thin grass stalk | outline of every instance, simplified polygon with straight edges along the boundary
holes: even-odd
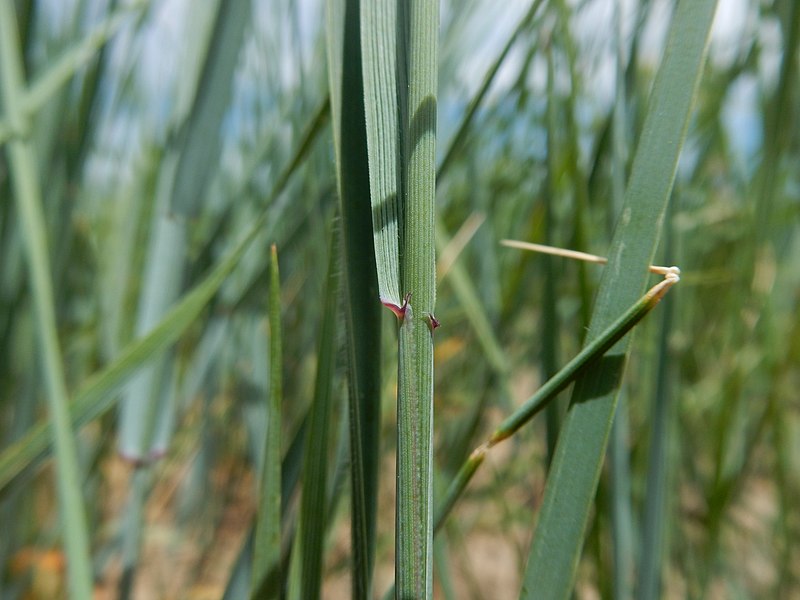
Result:
[[[259,484],[259,505],[256,522],[251,580],[252,589],[257,591],[268,573],[281,566],[281,430],[283,393],[282,388],[283,377],[280,288],[280,281],[277,248],[273,244],[270,253],[270,281],[269,304],[270,343],[269,360],[269,388],[267,402],[267,422],[266,441],[262,463],[263,468]],[[265,595],[254,596],[260,598],[277,598],[280,594],[280,585],[269,588]],[[276,579],[281,580],[279,570]]]
[[[254,589],[251,585],[251,578],[253,559],[253,549],[255,537],[255,527],[251,527],[250,532],[242,546],[230,574],[223,598],[238,599],[249,597],[260,598],[270,593],[272,589],[282,585],[280,575],[284,565],[291,560],[292,544],[282,544],[281,562],[273,565],[261,580],[260,585]],[[284,455],[281,465],[281,528],[289,533],[283,538],[292,538],[292,512],[288,509],[302,472],[302,462],[308,421],[304,419]],[[329,515],[334,511],[328,510]]]
[[[582,373],[587,366],[601,357],[649,313],[660,301],[672,285],[678,281],[677,276],[672,275],[654,286],[596,338],[588,344],[572,359],[497,427],[489,438],[472,452],[468,460],[464,463],[445,494],[443,501],[437,505],[435,524],[437,530],[441,527],[450,511],[490,449],[497,444],[511,436],[550,404],[554,398]]]
[[[76,439],[69,419],[68,396],[63,363],[58,337],[45,225],[35,151],[28,133],[8,143],[7,152],[14,189],[14,196],[22,230],[35,316],[51,425],[51,433],[56,451],[56,480],[67,564],[70,594],[75,598],[90,598],[93,589],[89,544],[89,534],[81,491],[82,481],[78,460]],[[2,88],[4,109],[12,128],[20,132],[28,130],[22,105],[25,91],[23,64],[14,5],[11,0],[1,0],[0,5],[0,84]]]
[[[407,7],[401,5],[399,18],[401,35],[408,35],[408,97],[404,123],[407,133],[404,143],[405,170],[404,251],[402,266],[402,282],[407,294],[399,335],[397,484],[396,549],[395,563],[398,598],[428,598],[432,597],[433,503],[432,469],[433,401],[433,332],[437,323],[433,315],[435,300],[435,260],[434,215],[436,160],[435,153],[439,6],[437,0],[412,0]]]
[[[608,268],[604,272],[587,341],[592,341],[644,285],[648,265],[654,253],[666,205],[673,185],[679,154],[687,131],[690,113],[704,63],[710,27],[716,6],[715,0],[682,0],[678,5],[671,25],[667,48],[652,91],[648,111],[625,197],[625,204],[612,243]],[[630,339],[622,342],[586,371],[576,383],[568,413],[561,432],[526,570],[522,598],[548,597],[565,598],[571,593],[612,419],[615,411],[619,382],[629,347]]]
[[[373,135],[373,144],[379,142],[372,124],[378,106],[368,98],[377,91],[366,84],[370,75],[368,51],[362,52],[362,42],[366,47],[371,43],[360,27],[368,19],[367,10],[373,7],[371,1],[362,9],[358,0],[329,0],[326,5],[329,88],[341,218],[344,279],[343,285],[348,355],[348,425],[350,436],[351,526],[353,566],[351,571],[353,598],[364,599],[372,597],[372,576],[375,552],[380,426],[381,335],[379,298],[387,298],[399,271],[397,222],[382,222],[381,218],[396,214],[396,190],[394,196],[387,190],[396,189],[396,177],[376,169],[371,180],[368,136]],[[386,191],[386,202],[377,208],[375,204],[375,191]],[[386,225],[387,231],[373,230],[374,222]],[[390,153],[390,147],[381,147],[385,151]]]

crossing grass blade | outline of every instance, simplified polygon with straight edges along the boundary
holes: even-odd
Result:
[[[695,1],[680,1],[672,20],[666,51],[651,94],[648,110],[610,252],[609,265],[604,272],[587,339],[590,343],[641,290],[655,250],[667,202],[672,188],[681,147],[685,138],[692,106],[703,68],[709,32],[716,5],[715,0]],[[585,532],[615,409],[619,383],[630,342],[629,338],[621,342],[577,380],[568,413],[563,425],[545,490],[543,505],[528,558],[521,598],[549,597],[566,598],[571,593]]]
[[[468,460],[464,463],[437,507],[435,519],[435,529],[439,529],[478,468],[482,463],[488,451],[497,444],[509,438],[544,409],[548,407],[552,401],[590,365],[597,361],[649,313],[660,301],[666,293],[678,280],[677,276],[670,276],[651,289],[599,335],[584,347],[579,354],[572,359],[516,410],[499,425],[487,441],[473,451]]]

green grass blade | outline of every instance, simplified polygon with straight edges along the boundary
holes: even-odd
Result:
[[[558,393],[573,381],[577,372],[608,351],[657,304],[668,290],[678,279],[674,276],[669,276],[654,286],[641,298],[631,306],[602,332],[594,338],[563,368],[543,385],[539,390],[496,428],[491,439],[493,444],[510,436],[534,416]]]
[[[282,382],[283,378],[280,297],[280,283],[277,250],[274,244],[271,249],[271,267],[269,313],[270,335],[269,370],[270,374],[269,385],[265,454],[262,461],[263,468],[259,486],[260,490],[259,505],[257,513],[251,578],[253,590],[258,590],[263,579],[280,564],[281,558],[281,407],[283,400]],[[280,594],[280,586],[274,586],[264,598],[277,598]]]
[[[587,340],[591,341],[641,290],[655,249],[665,209],[673,184],[678,158],[686,133],[691,109],[702,71],[710,27],[716,5],[714,0],[698,1],[684,0],[679,3],[673,18],[666,51],[652,91],[647,115],[635,158],[622,212],[611,247],[609,265],[604,272]],[[618,384],[629,345],[622,343],[590,368],[576,383],[567,417],[564,423],[546,488],[544,501],[527,565],[521,598],[567,598],[571,592],[616,402]]]
[[[433,380],[433,331],[437,323],[433,315],[436,296],[434,221],[436,160],[435,151],[438,73],[437,68],[439,8],[436,0],[412,0],[408,7],[401,6],[399,17],[401,35],[408,35],[407,65],[408,85],[407,112],[400,114],[408,133],[404,138],[404,170],[408,174],[403,187],[405,194],[403,260],[401,265],[403,288],[408,294],[399,333],[398,414],[396,545],[395,566],[398,598],[428,598],[432,596],[433,505],[432,490]]]
[[[29,283],[33,300],[37,334],[50,422],[50,429],[56,453],[56,482],[65,553],[68,558],[67,565],[70,595],[75,598],[88,598],[92,596],[93,583],[90,555],[90,540],[82,494],[82,477],[79,466],[76,441],[69,415],[67,386],[57,327],[45,222],[35,150],[31,140],[20,138],[8,143],[7,153],[27,262]],[[14,6],[11,0],[2,0],[0,4],[0,80],[4,109],[11,125],[17,127],[25,117],[23,112],[24,92],[23,64]]]
[[[349,403],[348,423],[350,444],[351,514],[351,534],[353,558],[352,578],[353,598],[372,598],[372,578],[375,550],[378,479],[378,464],[380,453],[381,311],[381,285],[386,287],[393,277],[384,267],[384,283],[380,285],[381,269],[376,268],[376,260],[389,260],[391,253],[387,232],[372,235],[375,214],[371,199],[367,128],[369,124],[365,111],[364,73],[362,73],[362,20],[358,0],[332,0],[327,3],[327,29],[328,71],[342,226],[345,312],[347,328]],[[380,240],[387,255],[382,255],[374,246]],[[400,268],[395,264],[388,269],[396,273]]]

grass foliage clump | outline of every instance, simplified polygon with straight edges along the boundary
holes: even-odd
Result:
[[[671,3],[534,0],[519,3],[357,0],[168,2],[76,2],[0,0],[0,198],[0,485],[0,598],[340,598],[792,597],[800,594],[796,388],[800,358],[798,203],[800,3],[679,0]],[[549,244],[608,257],[605,267],[529,253],[499,242],[509,239]],[[678,270],[647,271],[652,264],[681,265]]]

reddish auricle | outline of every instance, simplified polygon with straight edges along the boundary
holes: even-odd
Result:
[[[402,306],[399,306],[386,300],[382,300],[382,304],[391,310],[400,321],[403,321],[406,311],[408,308],[409,303],[412,293],[408,292],[404,297]]]

